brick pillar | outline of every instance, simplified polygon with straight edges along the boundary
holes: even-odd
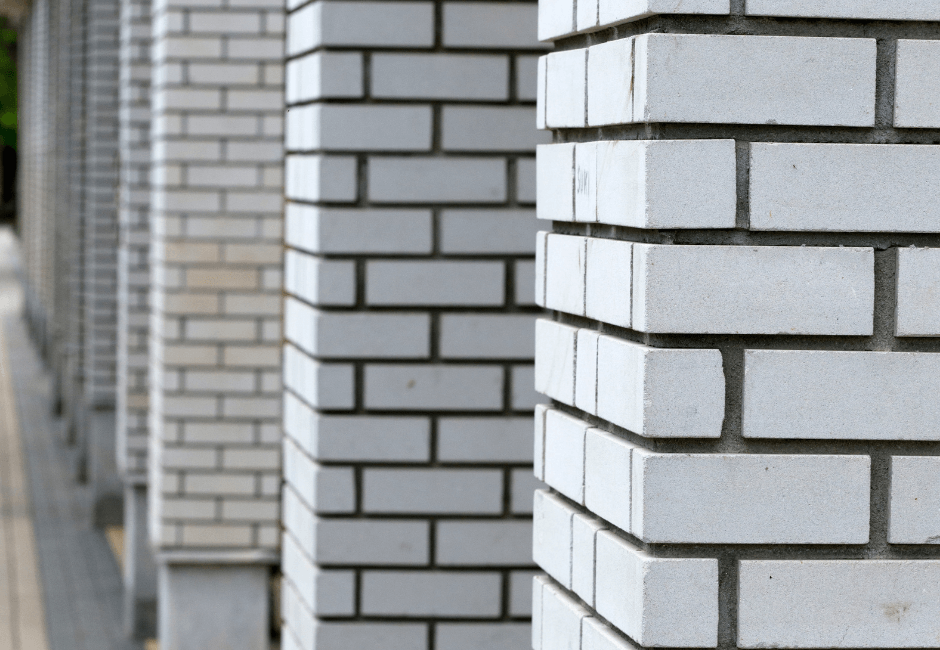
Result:
[[[152,273],[150,348],[150,533],[160,563],[159,629],[162,646],[173,650],[222,647],[246,650],[267,647],[268,576],[278,556],[280,477],[280,311],[282,239],[283,10],[280,3],[263,0],[236,3],[159,1],[153,3],[153,106],[151,259]]]
[[[120,157],[118,278],[117,380],[116,413],[117,461],[124,485],[125,560],[124,565],[124,620],[126,632],[136,637],[153,637],[155,629],[156,572],[146,530],[147,514],[147,452],[149,300],[150,281],[149,260],[150,152],[151,5],[149,0],[122,0],[120,7],[120,78],[119,135]]]
[[[537,299],[554,313],[537,327],[536,384],[554,402],[536,415],[536,472],[552,489],[536,493],[534,557],[550,576],[534,580],[536,650],[650,647],[731,648],[910,648],[936,645],[940,566],[933,546],[940,539],[937,393],[940,381],[940,274],[938,202],[940,198],[939,79],[940,41],[932,41],[940,11],[923,3],[868,3],[749,0],[683,2],[684,16],[668,15],[667,4],[547,0],[540,7],[540,35],[563,49],[540,60],[539,119],[557,138],[538,152],[538,213],[552,231],[538,235]]]
[[[531,416],[536,397],[532,389],[534,147],[546,139],[535,130],[536,6],[528,3],[352,2],[292,2],[288,22],[287,113],[285,370],[284,617],[282,648],[332,650],[519,648],[527,643],[531,569]]]
[[[83,334],[84,394],[83,441],[87,445],[88,473],[94,493],[94,522],[99,525],[119,523],[122,515],[122,487],[116,468],[115,407],[117,320],[117,194],[118,172],[118,0],[88,0],[87,9],[85,157],[84,234],[84,327]]]

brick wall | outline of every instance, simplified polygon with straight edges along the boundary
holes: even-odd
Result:
[[[153,13],[152,263],[152,314],[150,332],[150,534],[158,551],[205,550],[218,557],[232,557],[231,551],[254,551],[236,556],[249,561],[271,560],[278,545],[280,478],[280,311],[282,213],[283,33],[284,13],[280,2],[257,0],[230,5],[223,2],[154,2]]]
[[[117,194],[118,172],[118,35],[119,3],[115,0],[89,0],[87,7],[86,92],[84,206],[85,219],[84,330],[85,396],[90,408],[114,408],[116,377],[117,299]]]
[[[285,305],[284,507],[284,648],[437,648],[520,648],[528,641],[531,571],[531,412],[537,398],[532,389],[534,146],[548,139],[535,131],[536,6],[524,3],[406,2],[319,2],[290,2],[288,20]]]
[[[538,151],[538,214],[552,231],[538,235],[537,298],[554,315],[537,326],[535,383],[553,402],[536,413],[536,475],[549,485],[535,499],[535,560],[550,576],[534,579],[534,649],[651,647],[920,647],[935,644],[937,534],[935,403],[940,272],[935,171],[940,120],[934,97],[937,10],[926,3],[758,0],[683,2],[683,17],[668,14],[674,3],[542,0],[538,32],[560,50],[539,60],[539,120],[556,138]]]
[[[149,305],[150,274],[149,265],[150,145],[151,107],[150,103],[151,41],[150,2],[145,0],[124,0],[121,5],[120,26],[120,169],[118,279],[117,380],[116,430],[119,468],[125,477],[138,481],[145,481],[147,440]]]

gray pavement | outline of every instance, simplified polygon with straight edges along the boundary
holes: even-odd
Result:
[[[15,251],[4,228],[0,233],[0,317],[4,322],[13,377],[15,397],[19,413],[28,483],[31,494],[36,542],[50,650],[142,650],[142,644],[124,639],[121,626],[122,587],[119,568],[102,531],[91,527],[91,494],[88,486],[73,483],[71,470],[74,451],[65,445],[61,422],[52,415],[50,379],[29,339],[22,316],[20,290],[15,278]]]

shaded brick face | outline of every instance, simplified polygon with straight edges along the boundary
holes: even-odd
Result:
[[[150,88],[151,74],[151,5],[149,1],[123,0],[120,9],[120,32],[119,141],[120,167],[118,269],[117,387],[116,428],[119,469],[128,479],[145,480],[147,468],[148,366],[150,283],[149,247],[150,235],[150,138],[151,116]]]
[[[283,41],[284,13],[280,3],[260,1],[245,3],[153,3],[152,133],[151,150],[151,315],[149,327],[151,538],[159,550],[202,549],[220,553],[253,549],[269,561],[279,545],[280,441],[281,242],[282,234]]]
[[[938,241],[934,173],[938,123],[929,73],[938,51],[934,23],[940,16],[932,3],[769,0],[686,2],[676,17],[676,3],[542,0],[538,33],[560,47],[538,60],[538,121],[555,135],[537,154],[537,211],[546,228],[537,235],[536,299],[553,314],[536,325],[535,387],[553,401],[535,410],[535,475],[549,485],[535,499],[534,558],[549,575],[533,580],[533,647],[537,650],[611,650],[640,646],[713,648],[926,647],[935,633],[928,612],[938,608],[935,501],[938,442],[935,426]]]
[[[321,0],[289,6],[287,34],[285,345],[284,648],[427,648],[517,648],[527,644],[531,574],[532,450],[534,287],[533,242],[537,228],[534,211],[535,147],[549,139],[535,129],[536,9],[535,3],[469,2],[352,2]]]

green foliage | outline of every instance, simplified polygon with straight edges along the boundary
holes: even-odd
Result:
[[[17,144],[17,112],[18,108],[16,64],[16,45],[17,35],[7,18],[0,18],[0,145],[8,145],[15,148]]]

